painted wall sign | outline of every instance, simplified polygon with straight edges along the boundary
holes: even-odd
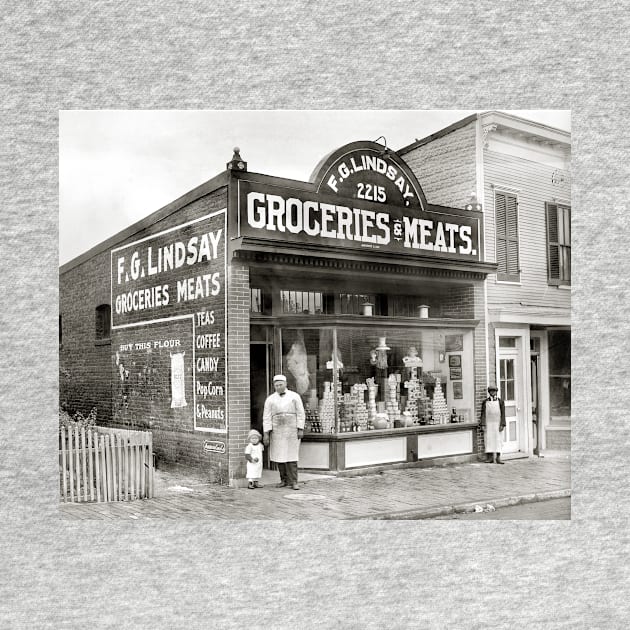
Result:
[[[195,307],[195,303],[222,296],[225,261],[225,211],[157,234],[111,251],[112,323],[114,327],[188,312]]]
[[[369,201],[408,208],[425,209],[426,203],[421,187],[412,171],[400,157],[382,144],[366,141],[361,141],[345,145],[328,156],[318,165],[312,178],[315,183],[316,191],[322,194],[334,194],[340,197],[362,201]]]
[[[118,248],[111,251],[112,323],[112,342],[118,346],[118,356],[141,369],[159,358],[160,378],[155,390],[136,397],[139,402],[148,396],[152,402],[151,418],[169,413],[194,430],[227,433],[226,392],[226,251],[225,247],[226,211],[222,210]]]
[[[226,452],[226,446],[224,442],[218,441],[211,441],[205,440],[203,446],[203,451],[208,452],[220,453],[222,454]]]
[[[241,179],[238,183],[239,236],[250,236],[256,238],[318,247],[336,247],[378,250],[388,253],[476,262],[481,260],[480,233],[480,214],[463,212],[459,214],[445,210],[416,210],[381,204],[365,200],[343,200],[334,196]]]

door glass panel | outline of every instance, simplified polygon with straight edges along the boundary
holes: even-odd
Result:
[[[503,397],[503,400],[514,400],[514,359],[501,359],[500,368],[501,366],[500,377],[501,393]]]
[[[499,340],[499,347],[504,348],[516,348],[516,338],[514,337],[500,337]]]
[[[510,441],[514,441],[517,439],[516,436],[516,431],[517,423],[515,422],[509,422],[508,426],[509,430],[509,434],[508,439]]]
[[[501,359],[500,364],[500,389],[504,400],[509,401],[513,401],[515,397],[514,368],[514,359]]]

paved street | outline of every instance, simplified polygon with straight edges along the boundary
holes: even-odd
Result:
[[[523,503],[516,505],[499,508],[494,511],[490,511],[452,514],[447,516],[437,517],[441,520],[451,519],[452,520],[571,520],[571,501],[570,497],[561,498],[529,503]]]
[[[503,466],[475,463],[391,470],[381,473],[355,477],[337,477],[302,474],[299,492],[275,487],[277,472],[265,471],[265,487],[253,490],[215,486],[189,475],[161,470],[156,471],[156,495],[154,499],[111,503],[61,504],[60,509],[63,519],[141,519],[154,518],[177,519],[281,520],[320,519],[404,519],[435,518],[446,515],[474,511],[476,505],[497,507],[570,496],[570,461],[566,458],[534,458],[509,461]]]

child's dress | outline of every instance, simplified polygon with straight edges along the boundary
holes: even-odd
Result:
[[[260,441],[258,444],[254,444],[250,443],[246,446],[245,453],[250,455],[253,458],[257,458],[258,462],[247,461],[247,469],[246,476],[248,480],[259,480],[262,476],[263,462],[262,457],[264,446]]]

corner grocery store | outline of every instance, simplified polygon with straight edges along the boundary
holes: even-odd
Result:
[[[300,468],[344,474],[379,466],[416,465],[442,458],[473,458],[481,446],[475,417],[486,388],[486,350],[483,284],[495,265],[484,262],[482,214],[478,208],[459,209],[429,204],[415,175],[400,156],[377,142],[356,142],[340,148],[320,162],[308,183],[249,172],[238,151],[225,172],[61,268],[60,297],[63,337],[60,358],[68,370],[81,371],[81,385],[70,394],[77,402],[89,392],[113,426],[150,429],[158,459],[204,468],[217,480],[235,482],[244,476],[243,450],[249,428],[262,426],[262,405],[275,372],[285,373],[290,388],[301,394],[307,411],[307,426],[300,453]],[[95,319],[98,340],[88,349]]]

